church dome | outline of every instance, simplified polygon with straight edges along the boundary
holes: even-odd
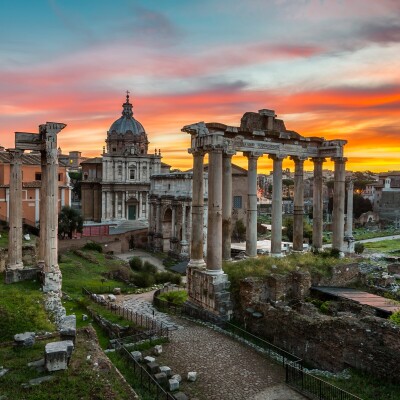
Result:
[[[128,132],[132,132],[132,134],[137,135],[145,134],[145,131],[141,123],[134,118],[133,115],[132,105],[129,101],[129,91],[126,97],[126,102],[122,105],[123,107],[122,116],[113,123],[109,129],[109,133],[114,132],[118,134],[124,134]]]

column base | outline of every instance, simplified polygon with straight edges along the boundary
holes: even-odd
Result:
[[[205,259],[190,259],[189,264],[188,262],[188,267],[191,267],[199,269],[204,269],[206,268],[206,264],[204,260]]]
[[[24,268],[23,263],[21,262],[13,264],[8,264],[6,269],[10,271],[15,270],[20,270]]]
[[[282,258],[283,256],[283,254],[281,253],[271,253],[270,256],[273,257],[278,258]]]
[[[219,321],[228,321],[233,313],[230,297],[228,276],[221,270],[216,274],[210,273],[210,270],[202,270],[192,267],[187,267],[187,285],[189,298],[186,306],[189,308],[189,314],[200,318],[210,320],[214,322]],[[191,313],[195,311],[195,315]]]

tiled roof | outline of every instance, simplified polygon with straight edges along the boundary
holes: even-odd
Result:
[[[27,153],[23,153],[22,158],[22,163],[25,165],[40,165],[41,163],[41,158],[40,154],[34,153],[36,154]],[[6,151],[1,151],[0,154],[0,163],[10,163],[10,157],[8,152]],[[59,163],[60,166],[66,166],[68,165],[64,162],[60,160]]]

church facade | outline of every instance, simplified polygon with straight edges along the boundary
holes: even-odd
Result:
[[[146,132],[141,123],[133,117],[133,111],[128,94],[122,110],[122,116],[113,123],[107,133],[106,144],[101,157],[89,159],[82,163],[82,214],[85,221],[119,224],[124,221],[147,221],[149,217],[149,205],[148,196],[150,188],[150,177],[154,174],[159,174],[165,170],[170,171],[167,165],[161,163],[161,153],[148,154],[148,147],[149,143]]]

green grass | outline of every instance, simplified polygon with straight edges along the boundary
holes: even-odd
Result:
[[[353,235],[355,239],[356,240],[362,240],[374,238],[378,237],[382,237],[396,235],[400,234],[400,230],[389,229],[385,230],[372,231],[368,231],[362,228],[361,228],[353,230]]]
[[[371,374],[351,369],[351,379],[323,379],[349,392],[355,394],[364,400],[400,400],[400,385],[388,382],[376,377]]]
[[[27,389],[22,388],[21,384],[26,383],[32,379],[50,374],[46,372],[39,372],[34,368],[28,367],[27,363],[43,358],[46,341],[37,342],[33,347],[20,349],[10,347],[0,348],[0,358],[2,366],[10,370],[0,380],[0,392],[8,400],[60,400],[93,399],[104,400],[111,399],[127,400],[131,398],[127,391],[125,386],[118,376],[114,368],[107,368],[100,370],[94,367],[92,362],[87,361],[86,356],[91,353],[93,359],[95,355],[92,341],[83,336],[79,340],[79,334],[69,368],[64,371],[58,371],[50,373],[55,379]]]
[[[55,326],[49,320],[44,308],[43,301],[43,293],[39,291],[40,285],[38,282],[29,282],[29,281],[6,285],[2,280],[0,286],[0,342],[13,340],[13,336],[18,333],[22,333],[28,331],[38,332],[43,331],[55,331]]]
[[[391,240],[386,240],[375,242],[370,242],[364,243],[365,249],[372,252],[380,252],[385,253],[392,252],[398,250],[400,250],[400,239],[389,239]]]
[[[5,231],[1,232],[0,233],[1,237],[0,238],[0,248],[8,248],[8,232],[3,232]]]
[[[188,296],[187,292],[183,290],[178,290],[180,291],[174,291],[162,293],[158,298],[162,300],[170,302],[176,305],[181,305],[187,300]]]

